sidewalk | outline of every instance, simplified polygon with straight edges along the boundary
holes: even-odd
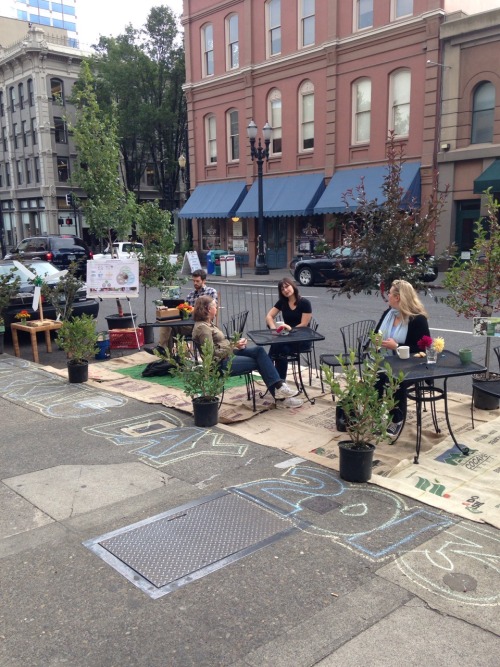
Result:
[[[392,667],[435,664],[492,667],[498,664],[500,621],[500,577],[496,563],[500,532],[489,526],[463,520],[381,488],[343,483],[335,472],[217,429],[196,429],[189,415],[83,385],[71,385],[26,360],[0,355],[0,413],[2,428],[0,544],[2,600],[0,611],[0,666],[5,667],[189,667],[289,667],[382,665]],[[168,513],[160,522],[150,519]]]

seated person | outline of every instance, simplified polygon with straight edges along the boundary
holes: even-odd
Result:
[[[195,323],[192,334],[193,341],[201,349],[205,341],[209,340],[213,343],[215,351],[215,357],[219,359],[223,367],[230,355],[234,353],[232,364],[232,373],[236,374],[254,371],[259,372],[267,388],[277,401],[277,406],[289,408],[302,406],[302,400],[296,397],[297,391],[289,387],[279,376],[270,358],[263,347],[248,347],[246,338],[241,338],[234,347],[221,330],[212,324],[217,312],[217,302],[209,296],[202,296],[197,299],[194,307],[193,316]]]
[[[266,315],[266,324],[271,329],[275,329],[280,325],[275,322],[277,316],[281,312],[285,328],[289,330],[300,327],[309,327],[312,316],[312,308],[309,300],[300,296],[297,286],[291,279],[285,278],[278,283],[279,299]],[[287,355],[309,351],[311,347],[311,342],[271,345],[269,352],[281,379],[285,380],[287,376]]]

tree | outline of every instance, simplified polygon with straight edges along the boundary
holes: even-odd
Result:
[[[347,212],[343,230],[343,243],[352,249],[352,273],[341,287],[332,289],[333,296],[344,293],[349,297],[360,292],[370,294],[374,292],[384,294],[394,279],[403,279],[408,281],[417,289],[423,288],[422,275],[429,271],[434,260],[428,254],[434,239],[436,227],[448,192],[438,193],[436,186],[427,201],[425,211],[413,200],[408,198],[401,184],[401,173],[405,161],[403,145],[397,142],[391,132],[387,149],[387,170],[381,190],[381,199],[368,200],[363,180],[356,188],[343,194]],[[410,263],[409,258],[419,254],[419,263]],[[356,208],[352,209],[352,201],[358,202]]]

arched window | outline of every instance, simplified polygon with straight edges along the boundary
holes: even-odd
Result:
[[[237,14],[231,14],[226,20],[226,69],[229,70],[239,68],[239,23]]]
[[[228,155],[228,161],[239,161],[239,117],[237,109],[232,109],[227,112],[227,133]]]
[[[56,78],[52,78],[50,81],[52,101],[54,104],[64,105],[64,89],[63,80]]]
[[[390,81],[390,106],[389,129],[393,131],[396,136],[408,136],[410,124],[410,105],[411,83],[411,72],[405,69],[399,70],[391,74]]]
[[[353,143],[366,143],[370,141],[371,119],[371,80],[368,78],[362,78],[354,82],[352,86],[352,107],[353,111],[352,124],[352,139]]]
[[[24,107],[24,85],[22,82],[18,84],[19,108],[21,109],[25,108]]]
[[[217,155],[216,132],[216,119],[215,115],[210,115],[206,117],[205,122],[206,146],[207,164],[213,164],[217,163]]]
[[[27,84],[28,98],[29,106],[33,106],[34,104],[34,94],[33,83],[32,79],[28,79]]]
[[[314,147],[314,84],[310,81],[306,81],[301,86],[299,92],[299,120],[300,124],[299,131],[299,151],[312,150]]]
[[[214,73],[214,51],[213,28],[213,24],[207,24],[202,29],[202,52],[203,56],[202,67],[202,76],[212,76]]]
[[[282,154],[282,107],[281,92],[277,89],[273,89],[268,96],[268,115],[269,121],[273,130],[270,148],[270,154]]]
[[[15,112],[16,102],[16,97],[15,90],[14,86],[11,86],[9,90],[9,94],[10,100],[9,98],[11,112]]]
[[[4,92],[0,91],[0,116],[3,117],[5,112],[4,109],[4,98],[3,93]]]
[[[268,56],[273,56],[281,53],[281,0],[269,0],[266,4],[266,16],[267,38],[267,52]]]
[[[496,92],[495,88],[491,82],[483,82],[478,85],[475,90],[473,96],[472,126],[471,143],[487,143],[493,141],[494,118]]]

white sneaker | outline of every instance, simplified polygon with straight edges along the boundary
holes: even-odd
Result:
[[[279,400],[289,398],[297,395],[299,390],[290,388],[285,382],[280,387],[275,390],[275,398]]]
[[[297,408],[303,406],[303,400],[299,398],[295,397],[290,397],[283,400],[279,400],[275,403],[277,408]]]

